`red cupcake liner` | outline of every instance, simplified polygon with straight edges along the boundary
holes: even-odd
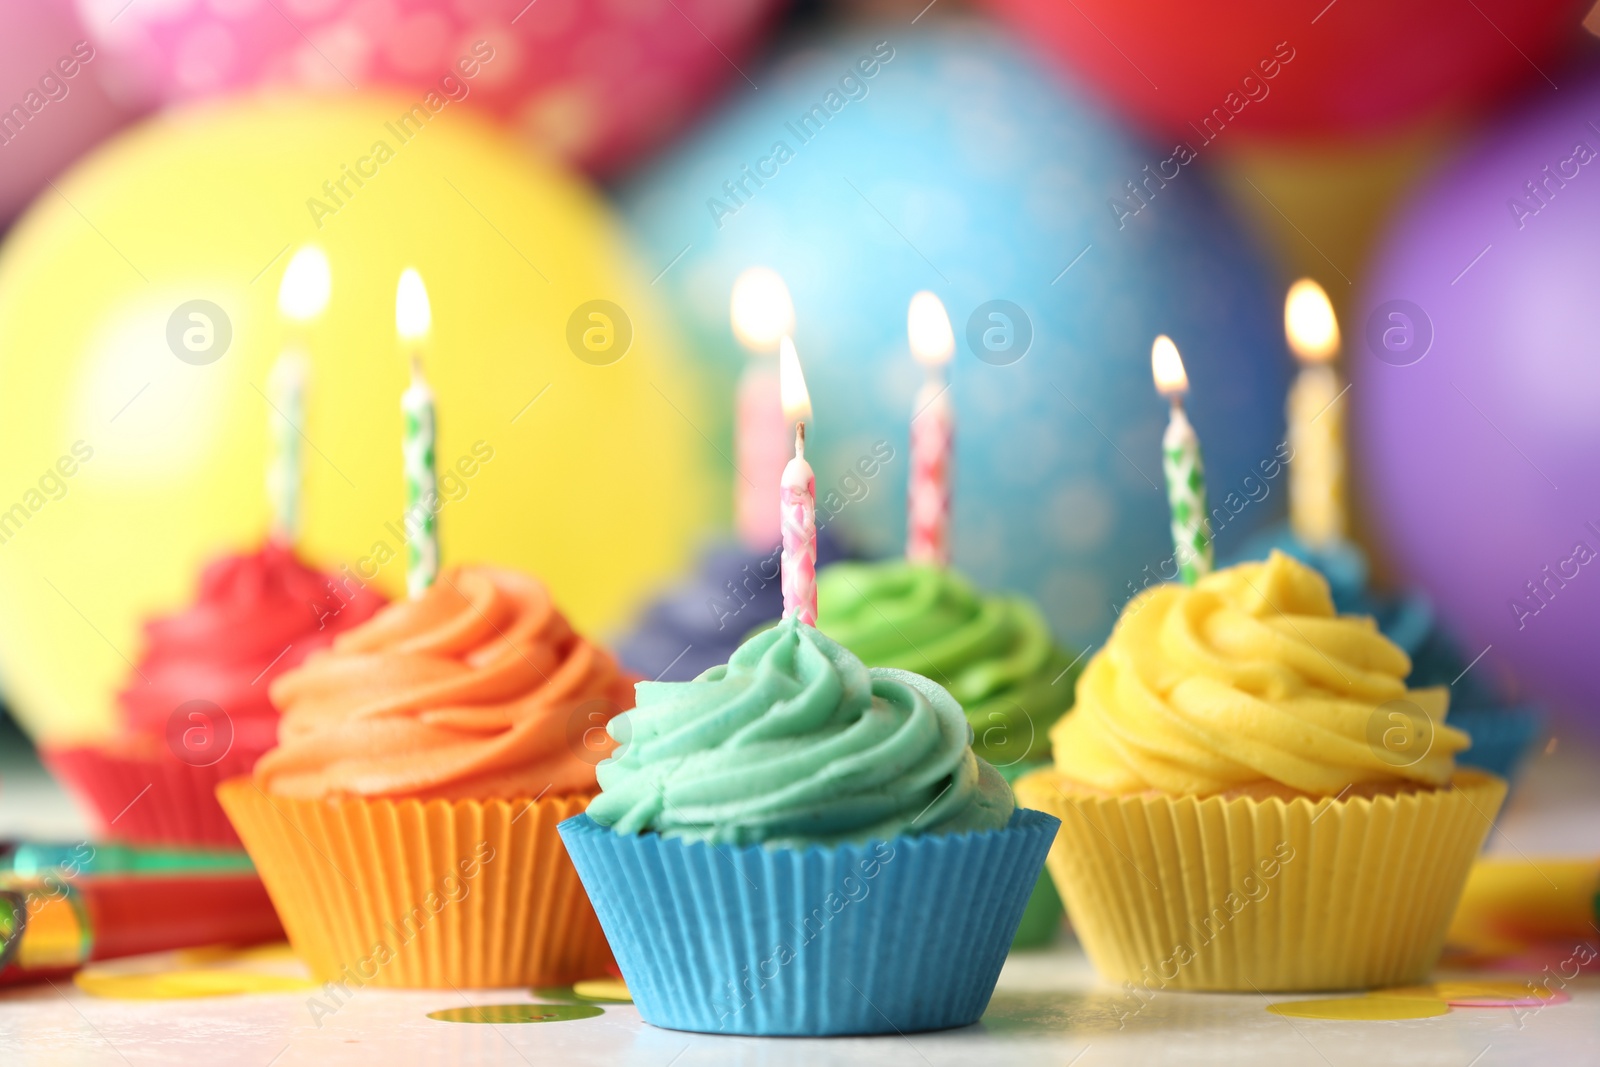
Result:
[[[193,766],[160,749],[152,755],[137,755],[88,746],[41,750],[42,761],[63,784],[97,813],[105,839],[138,844],[200,845],[240,848],[242,844],[214,795],[216,786],[226,779],[248,774],[266,749],[236,745],[217,762],[208,766]]]

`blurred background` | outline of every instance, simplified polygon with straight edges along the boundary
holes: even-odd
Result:
[[[578,625],[626,645],[637,621],[737,537],[740,498],[762,499],[782,463],[741,440],[742,380],[771,371],[772,353],[730,324],[730,291],[748,267],[775,270],[793,298],[793,336],[815,408],[812,447],[831,551],[891,557],[905,545],[908,423],[923,376],[907,340],[906,301],[931,289],[952,320],[953,562],[980,586],[1028,593],[1073,648],[1097,647],[1124,604],[1172,555],[1159,445],[1167,411],[1149,377],[1152,339],[1173,337],[1189,374],[1188,413],[1203,444],[1220,561],[1287,546],[1322,565],[1343,608],[1374,614],[1456,706],[1512,733],[1508,759],[1600,725],[1600,366],[1593,326],[1600,265],[1600,85],[1589,0],[1218,0],[934,0],[930,3],[719,0],[5,0],[0,16],[0,682],[10,717],[0,735],[0,831],[15,821],[34,754],[100,744],[122,731],[185,630],[145,624],[180,612],[198,628],[252,596],[249,559],[283,515],[268,476],[286,449],[299,457],[292,545],[305,564],[391,597],[405,589],[401,400],[414,347],[437,397],[444,561],[490,560],[540,574]],[[1290,523],[1289,395],[1303,369],[1333,359],[1322,487],[1338,497],[1333,528]],[[1286,334],[1285,295],[1303,277],[1325,291],[1339,334],[1321,347]],[[409,266],[426,282],[433,322],[420,348],[396,338],[395,279]],[[310,246],[327,266],[299,306],[290,265]],[[305,364],[300,388],[283,391],[284,352]]]

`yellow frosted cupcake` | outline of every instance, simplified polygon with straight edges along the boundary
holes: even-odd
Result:
[[[1057,814],[1063,823],[1048,863],[1083,945],[1102,975],[1141,989],[1312,990],[1375,987],[1421,980],[1437,960],[1453,907],[1505,793],[1505,782],[1485,773],[1455,769],[1455,755],[1470,744],[1467,735],[1446,725],[1446,689],[1407,690],[1408,659],[1368,618],[1336,615],[1323,577],[1278,551],[1267,560],[1217,572],[1190,588],[1166,584],[1130,602],[1108,643],[1092,658],[1079,681],[1075,708],[1051,732],[1055,765],[1017,782],[1019,804]]]

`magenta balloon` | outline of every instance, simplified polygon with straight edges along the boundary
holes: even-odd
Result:
[[[107,96],[100,79],[104,65],[98,52],[90,44],[70,0],[22,0],[6,4],[0,19],[0,225],[10,220],[57,172],[132,116]]]
[[[1561,86],[1543,105],[1516,118],[1415,195],[1389,240],[1349,340],[1358,457],[1372,513],[1404,577],[1419,583],[1435,597],[1446,621],[1469,641],[1468,656],[1493,645],[1478,669],[1507,669],[1525,687],[1600,728],[1600,81]]]
[[[532,143],[596,174],[613,175],[668,141],[723,89],[756,91],[742,72],[780,10],[776,0],[78,0],[92,33],[142,90],[167,103],[270,87],[339,92],[358,87],[398,91],[432,114],[458,104],[495,115]]]

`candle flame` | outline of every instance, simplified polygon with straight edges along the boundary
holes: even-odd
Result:
[[[954,351],[954,336],[945,307],[934,293],[924,290],[912,295],[908,311],[908,333],[912,355],[926,367],[935,367],[949,362]]]
[[[397,288],[395,310],[396,329],[402,340],[417,341],[427,336],[431,326],[431,306],[425,286],[417,271],[407,267],[401,274]]]
[[[1178,350],[1174,342],[1167,335],[1159,335],[1154,341],[1152,349],[1152,371],[1157,391],[1164,397],[1180,397],[1188,391],[1188,379]]]
[[[1285,327],[1290,347],[1302,362],[1313,363],[1330,361],[1337,352],[1340,342],[1340,332],[1331,302],[1322,287],[1312,279],[1304,278],[1295,282],[1289,290],[1285,304]]]
[[[791,339],[786,335],[779,340],[779,356],[780,396],[785,418],[791,421],[808,419],[813,414],[809,394],[795,347]]]
[[[753,352],[769,352],[777,346],[781,338],[794,332],[795,314],[790,293],[781,276],[770,268],[758,266],[745,269],[734,282],[730,302],[730,315],[733,331],[740,343]]]
[[[331,288],[331,274],[327,257],[319,247],[308,245],[298,250],[287,265],[278,291],[278,306],[282,314],[294,320],[306,321],[319,316],[328,304]]]

